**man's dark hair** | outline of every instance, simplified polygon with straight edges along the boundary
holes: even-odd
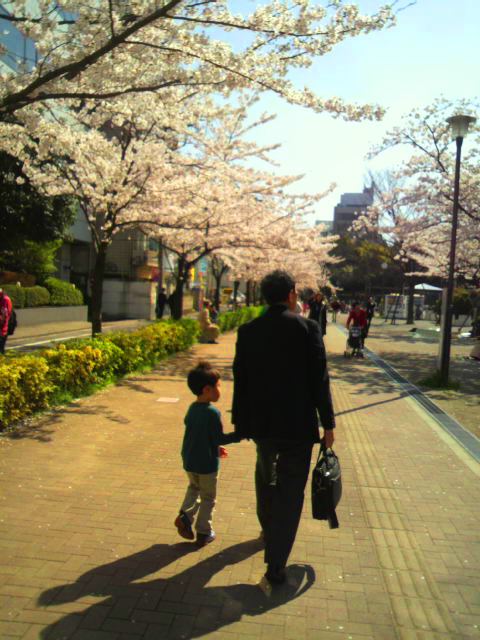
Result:
[[[288,301],[287,300],[290,292],[295,289],[295,282],[291,275],[288,272],[280,270],[275,270],[264,277],[261,283],[261,292],[263,297],[268,305],[272,305]]]
[[[220,374],[217,370],[213,369],[210,363],[206,361],[201,361],[188,373],[187,382],[188,386],[194,395],[201,395],[205,386],[214,386],[220,378]]]
[[[360,306],[359,305],[359,301],[353,301],[352,303],[352,307]]]

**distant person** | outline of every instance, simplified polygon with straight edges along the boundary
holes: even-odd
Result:
[[[12,312],[13,306],[10,297],[6,294],[2,288],[0,288],[0,354],[4,354],[5,352],[6,343],[8,338],[9,322]]]
[[[184,420],[185,430],[181,452],[183,463],[183,467],[187,474],[189,484],[178,515],[174,523],[180,536],[189,540],[195,540],[193,525],[196,531],[196,545],[203,546],[210,543],[215,539],[216,535],[212,527],[213,512],[216,501],[216,495],[221,445],[240,441],[240,437],[234,433],[224,434],[220,412],[211,404],[217,402],[220,396],[219,382],[220,378],[218,371],[214,370],[208,362],[200,362],[188,374],[187,383],[193,394],[197,396],[196,400],[189,408]]]
[[[322,336],[326,335],[327,325],[327,307],[324,301],[323,294],[319,293],[314,295],[309,304],[310,309],[309,314],[309,319],[314,320],[320,324]]]
[[[354,301],[351,306],[349,314],[347,318],[346,326],[348,330],[351,323],[356,327],[360,327],[362,331],[362,348],[367,334],[367,314],[365,310],[361,307],[358,301]]]
[[[286,577],[286,564],[294,543],[304,500],[304,490],[308,478],[313,444],[320,441],[319,418],[324,429],[325,446],[331,447],[334,440],[335,421],[330,391],[325,350],[319,324],[295,313],[297,297],[294,279],[286,271],[274,271],[266,276],[261,283],[262,296],[268,306],[264,314],[239,328],[233,367],[234,381],[232,412],[232,421],[239,436],[255,440],[257,452],[255,479],[257,513],[265,543],[266,579],[273,585],[284,583]]]
[[[201,333],[199,341],[205,343],[216,344],[220,333],[220,330],[218,326],[212,322],[210,314],[210,301],[204,298],[202,310],[199,313],[198,320],[200,325]]]
[[[332,312],[332,322],[336,323],[337,317],[338,312],[341,310],[341,305],[337,298],[335,296],[331,301],[330,305]]]
[[[218,314],[219,314],[218,310],[213,303],[213,302],[210,301],[208,306],[210,317],[212,323],[216,323],[218,318]]]
[[[375,301],[373,297],[369,297],[369,298],[366,304],[366,309],[367,323],[365,333],[367,336],[369,331],[372,320],[374,316],[376,305]]]
[[[156,319],[162,319],[167,301],[167,297],[165,288],[161,287],[158,292],[157,296],[156,307]]]
[[[176,302],[176,298],[175,291],[173,291],[167,298],[167,303],[169,307],[171,316],[174,317],[175,308]]]

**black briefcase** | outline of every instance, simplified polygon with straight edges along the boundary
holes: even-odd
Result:
[[[332,449],[325,449],[322,443],[320,449],[318,459],[312,474],[311,490],[312,506],[312,514],[314,519],[323,520],[328,520],[330,528],[338,528],[339,524],[335,509],[339,502],[342,494],[342,486],[340,462],[338,458]]]

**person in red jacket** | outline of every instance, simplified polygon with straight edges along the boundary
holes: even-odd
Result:
[[[8,337],[8,327],[10,316],[12,312],[12,303],[8,295],[0,287],[0,354],[4,354],[6,342]]]
[[[363,346],[367,329],[367,314],[365,310],[360,307],[359,301],[353,301],[347,320],[346,324],[347,330],[352,322],[354,326],[362,328],[362,348]]]

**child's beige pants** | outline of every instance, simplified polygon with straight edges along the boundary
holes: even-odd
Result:
[[[198,511],[195,526],[197,533],[209,535],[212,531],[212,517],[214,508],[216,501],[216,492],[218,472],[207,474],[200,474],[191,472],[187,472],[189,483],[184,500],[180,510],[187,514],[189,519],[192,524]]]

